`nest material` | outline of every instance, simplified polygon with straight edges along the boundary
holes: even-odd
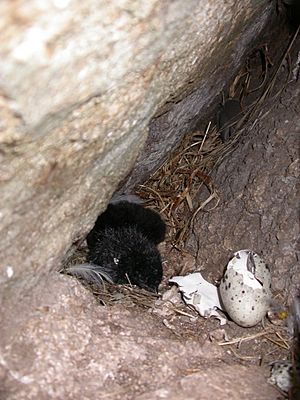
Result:
[[[141,185],[138,195],[143,198],[148,200],[149,205],[160,211],[169,227],[169,236],[171,240],[179,246],[185,241],[188,230],[196,215],[201,210],[208,211],[216,207],[219,202],[219,195],[208,173],[213,167],[224,147],[219,137],[216,129],[209,130],[210,124],[205,134],[198,131],[186,136],[180,147],[171,156],[150,178],[144,185]],[[197,204],[197,198],[203,185],[208,189],[209,195],[199,204]]]
[[[95,288],[91,287],[92,292],[99,300],[103,305],[110,306],[117,304],[121,304],[128,307],[137,306],[145,308],[152,308],[154,303],[159,297],[159,295],[131,285],[129,284],[124,285],[120,285],[105,283],[102,288],[96,287]]]

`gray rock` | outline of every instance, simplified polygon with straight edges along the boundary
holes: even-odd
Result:
[[[104,398],[115,393],[114,399],[129,399],[142,392],[146,387],[155,388],[178,374],[178,370],[183,370],[195,366],[203,359],[214,359],[220,355],[220,350],[212,345],[200,346],[198,341],[188,340],[182,343],[156,318],[145,312],[131,311],[121,306],[105,307],[98,304],[93,296],[78,281],[73,278],[53,273],[25,294],[22,302],[16,301],[11,302],[8,288],[5,292],[1,302],[1,313],[5,307],[5,318],[1,321],[2,329],[0,341],[1,396],[7,400],[26,399],[74,399],[93,398],[97,392]],[[17,313],[18,319],[13,322],[9,316]]]

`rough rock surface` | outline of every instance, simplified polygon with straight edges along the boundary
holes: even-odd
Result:
[[[275,397],[276,391],[266,383],[264,370],[244,367],[239,365],[227,366],[221,358],[222,353],[221,348],[209,343],[200,346],[198,340],[184,339],[177,336],[164,325],[162,320],[141,309],[126,309],[122,306],[106,307],[98,305],[91,293],[86,290],[75,279],[53,273],[34,289],[30,298],[32,309],[31,313],[21,313],[28,305],[29,298],[24,298],[22,303],[8,301],[3,304],[10,315],[17,309],[19,318],[14,324],[13,336],[11,329],[11,321],[2,320],[0,374],[0,397],[7,400],[58,399],[131,399],[178,399],[187,398],[203,400],[210,398],[239,399],[242,392],[245,400],[256,399],[267,400]]]
[[[177,382],[166,386],[153,392],[148,393],[136,398],[139,400],[157,400],[161,399],[180,400],[184,399],[195,400],[208,400],[212,399],[233,400],[249,399],[264,400],[269,400],[272,398],[276,399],[278,392],[266,384],[264,374],[259,367],[248,367],[236,365],[232,366],[223,365],[219,367],[209,368],[182,378]]]
[[[221,194],[222,203],[214,212],[198,215],[194,228],[195,236],[191,233],[190,246],[198,249],[198,266],[214,278],[220,277],[223,269],[235,251],[242,249],[252,249],[263,256],[271,269],[273,289],[282,293],[284,299],[291,301],[300,288],[299,237],[300,232],[299,217],[300,159],[299,160],[300,130],[299,116],[300,110],[300,92],[299,81],[291,81],[277,100],[272,99],[266,103],[260,114],[265,116],[258,119],[254,127],[247,131],[237,147],[222,163],[213,177],[215,183]],[[283,88],[281,80],[276,90]],[[300,49],[299,38],[295,48]]]
[[[140,160],[139,179],[156,166],[192,124],[192,119],[209,105],[226,83],[239,63],[249,44],[266,24],[273,8],[268,1],[208,1],[191,0],[187,2],[153,0],[142,3],[134,0],[120,1],[71,0],[59,1],[18,0],[13,2],[1,1],[0,56],[4,61],[0,66],[1,133],[0,144],[0,179],[1,183],[0,218],[1,281],[26,274],[28,270],[35,271],[36,275],[55,268],[70,245],[85,235],[117,186],[130,170],[146,139],[149,121],[159,109],[165,124],[155,128],[155,120],[151,126],[147,151]]]

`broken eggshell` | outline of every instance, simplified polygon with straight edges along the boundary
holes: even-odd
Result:
[[[218,309],[222,310],[218,294],[217,287],[210,283],[205,280],[199,272],[182,276],[176,276],[170,279],[168,282],[175,283],[179,286],[180,290],[183,294],[183,298],[186,304],[191,306],[202,316],[206,318],[214,317],[220,320],[221,325],[225,325],[226,319],[216,310]]]
[[[243,327],[252,327],[261,321],[264,317],[270,306],[271,298],[271,277],[270,270],[262,259],[254,252],[250,250],[240,250],[234,254],[234,256],[229,262],[225,271],[219,287],[219,294],[223,307],[234,322]]]

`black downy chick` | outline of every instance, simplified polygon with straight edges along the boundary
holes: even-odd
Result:
[[[117,203],[109,204],[107,210],[98,217],[94,227],[87,237],[87,242],[89,251],[88,260],[90,264],[79,265],[69,268],[69,273],[76,275],[80,275],[90,283],[98,283],[102,281],[102,278],[111,282],[120,284],[129,283],[136,285],[147,290],[157,292],[160,283],[163,275],[161,259],[159,251],[156,246],[165,239],[166,226],[159,214],[138,204],[133,203],[126,201],[122,201]]]
[[[89,254],[88,258],[91,263],[107,274],[113,283],[123,284],[130,283],[138,286],[144,289],[157,292],[158,288],[163,276],[161,259],[160,254],[155,244],[150,241],[138,228],[136,225],[131,226],[130,225],[115,228],[105,227],[99,231],[97,230],[92,243],[89,240]]]
[[[166,231],[166,226],[159,214],[153,210],[145,208],[140,204],[127,201],[121,201],[114,204],[110,203],[105,212],[100,215],[97,220],[92,231],[88,234],[87,239],[88,247],[93,246],[99,232],[108,227],[115,229],[125,227],[131,227],[135,226],[150,242],[157,245],[164,240]]]

